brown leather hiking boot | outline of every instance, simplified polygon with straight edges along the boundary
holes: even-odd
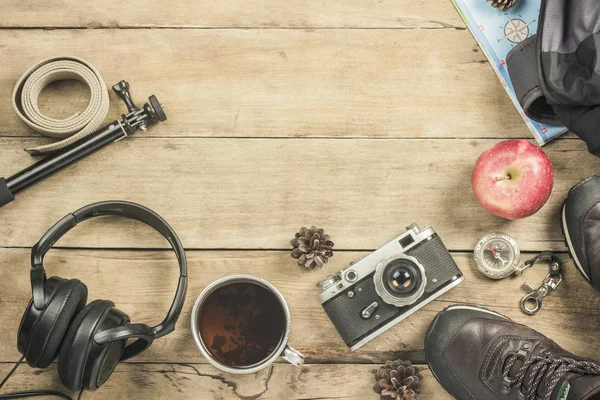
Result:
[[[600,400],[600,365],[594,361],[573,355],[540,333],[523,325],[515,323],[501,314],[481,308],[470,306],[451,306],[438,314],[430,326],[425,339],[425,354],[433,375],[448,392],[459,400]]]
[[[580,182],[570,189],[562,209],[562,230],[569,253],[583,276],[591,283],[594,288],[600,292],[600,243],[598,235],[600,231],[600,176],[592,176]]]

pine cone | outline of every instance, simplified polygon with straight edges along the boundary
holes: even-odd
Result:
[[[375,374],[375,385],[373,389],[376,393],[380,395],[380,400],[417,400],[422,390],[422,382],[423,378],[418,368],[413,366],[410,361],[395,360],[397,361],[387,361],[384,366],[380,367]]]
[[[303,266],[308,269],[313,269],[316,267],[321,267],[328,262],[328,259],[333,256],[332,248],[334,244],[330,239],[329,235],[325,234],[323,229],[317,229],[314,225],[309,229],[303,226],[300,230],[290,242],[293,247],[291,257],[298,260],[298,265]]]
[[[513,7],[518,1],[519,0],[487,0],[487,2],[491,2],[492,7],[497,8],[502,11],[508,10],[509,9]]]

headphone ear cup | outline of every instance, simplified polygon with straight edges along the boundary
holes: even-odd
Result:
[[[23,316],[18,334],[18,348],[26,357],[27,363],[33,368],[45,368],[51,364],[58,354],[66,332],[75,315],[84,308],[88,293],[86,285],[75,279],[69,280],[53,277],[47,280],[46,286],[49,291],[45,294],[48,300],[43,310],[37,310],[31,301]]]
[[[94,300],[87,305],[74,319],[65,337],[58,359],[58,369],[59,377],[64,386],[73,392],[81,389],[94,390],[100,387],[111,375],[119,361],[127,343],[127,339],[119,340],[103,344],[96,343],[93,338],[97,332],[124,325],[129,322],[129,316],[116,309],[113,302],[105,300]]]

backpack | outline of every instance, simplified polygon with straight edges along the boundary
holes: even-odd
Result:
[[[539,122],[558,125],[563,124],[586,142],[590,152],[600,158],[600,0],[542,0],[537,35],[531,36],[511,50],[506,59],[509,74],[518,99],[528,117]]]

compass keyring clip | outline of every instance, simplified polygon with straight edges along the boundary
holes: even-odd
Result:
[[[541,286],[536,289],[527,283],[523,284],[525,288],[532,292],[523,297],[521,302],[521,306],[524,312],[529,315],[534,315],[541,309],[544,298],[557,288],[560,283],[562,282],[561,265],[559,258],[549,251],[544,251],[532,259],[525,262],[522,266],[517,269],[516,273],[518,274],[522,273],[525,269],[532,267],[536,262],[542,259],[548,259],[549,263],[549,273],[543,281]],[[529,307],[528,303],[535,302],[535,307]]]

